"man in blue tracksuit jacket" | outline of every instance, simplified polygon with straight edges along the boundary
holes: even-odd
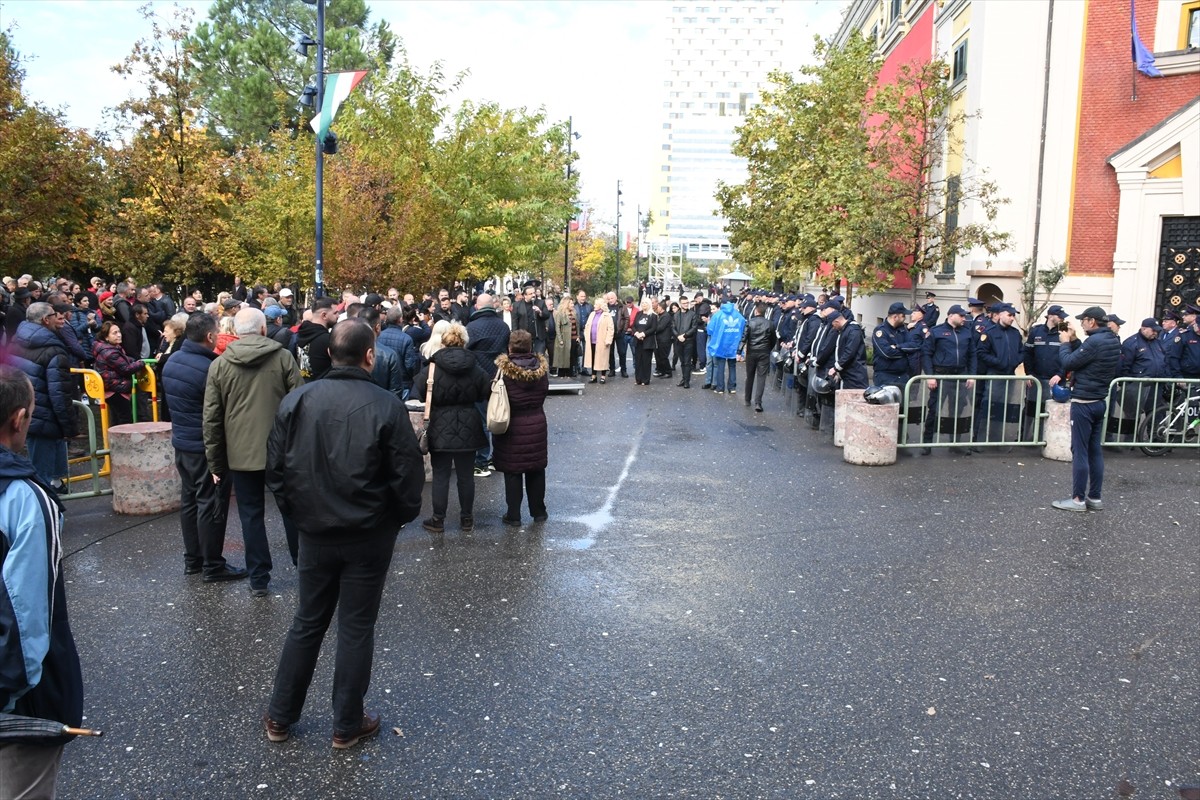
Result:
[[[712,315],[707,326],[707,356],[715,362],[713,382],[714,391],[721,393],[726,392],[726,374],[728,377],[728,391],[733,394],[736,390],[736,358],[746,324],[746,320],[738,310],[732,300],[726,299],[717,312]]]
[[[79,660],[68,619],[61,560],[63,508],[54,491],[40,479],[31,462],[15,452],[24,448],[35,404],[32,384],[21,370],[5,364],[0,367],[0,585],[0,711],[55,721],[70,726],[79,726],[82,720],[83,690]],[[0,740],[0,797],[53,797],[63,745],[73,737],[55,736]]]

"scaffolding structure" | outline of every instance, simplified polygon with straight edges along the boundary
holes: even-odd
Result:
[[[682,244],[663,239],[657,242],[651,242],[648,246],[648,280],[659,279],[664,287],[673,287],[682,285],[682,273],[683,253]]]

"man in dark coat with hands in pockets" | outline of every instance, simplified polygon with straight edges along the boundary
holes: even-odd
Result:
[[[380,716],[363,710],[373,660],[374,628],[398,530],[420,513],[424,475],[422,457],[404,405],[396,396],[371,381],[375,342],[373,328],[354,317],[338,324],[330,336],[331,367],[325,377],[290,393],[281,403],[267,445],[267,483],[283,512],[295,518],[299,533],[299,605],[284,645],[264,725],[270,742],[287,741],[291,726],[299,720],[327,627],[336,608],[339,617],[333,693],[334,719],[332,748],[348,749],[379,731]]]

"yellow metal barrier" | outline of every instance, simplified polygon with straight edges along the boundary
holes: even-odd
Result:
[[[138,393],[149,395],[152,421],[159,422],[159,400],[157,392],[157,378],[154,368],[157,364],[157,359],[141,359],[146,366],[144,370],[133,376],[133,389],[131,393],[132,419],[134,423],[138,422],[138,412],[139,408]]]
[[[101,489],[99,480],[110,475],[111,467],[108,436],[109,414],[102,378],[97,371],[91,369],[73,368],[72,372],[82,376],[84,391],[90,402],[75,401],[76,407],[82,408],[87,419],[88,431],[88,454],[68,460],[69,466],[87,463],[91,465],[90,472],[78,475],[69,475],[66,480],[68,485],[81,481],[92,480],[93,486],[91,491],[70,492],[62,497],[70,499],[110,494],[112,489]],[[93,409],[99,409],[99,436]]]

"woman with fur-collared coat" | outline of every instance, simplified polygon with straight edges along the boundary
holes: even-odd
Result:
[[[544,356],[532,353],[532,338],[528,332],[516,329],[510,336],[508,354],[497,356],[496,363],[505,383],[510,406],[510,421],[506,433],[493,435],[493,461],[497,470],[504,474],[505,494],[507,509],[502,521],[509,526],[520,526],[523,491],[527,494],[529,510],[536,523],[548,519],[545,503],[546,469],[548,462],[548,430],[543,405],[549,387],[547,362]]]
[[[594,309],[587,319],[580,333],[580,338],[583,343],[583,368],[585,372],[590,371],[592,375],[590,383],[596,383],[599,375],[599,382],[603,384],[609,360],[609,352],[614,340],[614,325],[612,316],[602,296],[597,301]]]

